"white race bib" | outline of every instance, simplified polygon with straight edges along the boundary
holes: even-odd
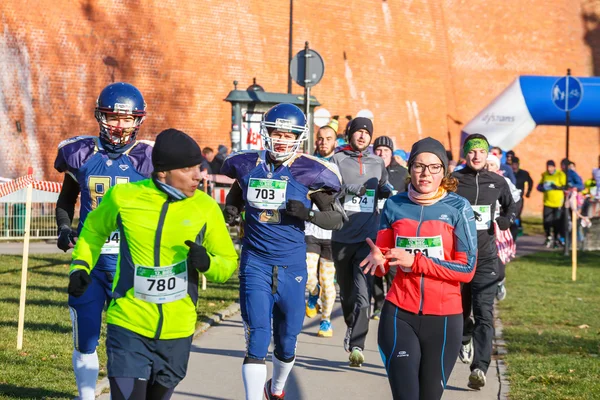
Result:
[[[487,205],[471,205],[475,216],[476,228],[478,230],[486,230],[490,228],[491,224],[491,206]]]
[[[375,189],[367,189],[364,195],[360,196],[349,194],[345,196],[344,204],[344,208],[346,211],[359,212],[369,212],[369,213],[374,211],[375,197]]]
[[[429,237],[408,237],[396,236],[396,247],[403,249],[412,254],[416,254],[421,253],[430,258],[436,258],[444,261],[444,250],[441,236],[437,236]],[[412,272],[411,268],[399,267],[405,272]]]
[[[152,303],[161,304],[175,301],[184,298],[187,294],[188,285],[187,282],[187,260],[179,263],[164,267],[148,267],[137,265],[135,266],[134,287],[134,294],[136,298]]]
[[[105,243],[101,249],[101,254],[119,254],[120,231],[116,230],[110,234]]]
[[[387,200],[388,199],[381,198],[383,199],[378,199],[377,204],[380,211],[383,209],[384,205]],[[398,192],[397,190],[393,190],[392,193],[392,195],[396,195]]]
[[[265,210],[270,210],[285,209],[286,195],[287,181],[272,179],[266,179],[250,178],[246,195],[247,200],[252,207]]]

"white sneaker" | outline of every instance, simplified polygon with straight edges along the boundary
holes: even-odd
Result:
[[[467,364],[471,364],[473,360],[473,342],[472,337],[469,342],[467,344],[463,344],[461,347],[459,354],[459,358],[463,363]]]
[[[471,373],[469,377],[469,381],[467,386],[472,389],[479,390],[486,384],[486,378],[485,373],[481,370],[477,368],[471,372]]]

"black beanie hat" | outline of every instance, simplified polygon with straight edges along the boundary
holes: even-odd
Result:
[[[393,152],[394,150],[394,146],[393,142],[391,138],[387,136],[381,136],[377,138],[376,138],[374,142],[373,143],[373,150],[375,151],[377,148],[382,146],[387,147]]]
[[[346,131],[347,137],[349,141],[353,133],[361,129],[366,129],[372,138],[373,133],[373,125],[372,121],[368,118],[362,117],[358,117],[351,120],[348,125]]]
[[[418,154],[425,153],[431,153],[437,156],[440,160],[443,165],[445,173],[448,171],[448,159],[446,151],[442,143],[435,139],[430,137],[422,139],[413,144],[408,162],[408,166],[409,170]]]
[[[189,167],[201,164],[204,158],[201,153],[201,149],[194,139],[182,131],[170,128],[165,130],[158,134],[152,152],[152,161],[155,172],[160,172]]]

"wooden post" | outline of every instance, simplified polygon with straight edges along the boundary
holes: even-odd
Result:
[[[24,320],[26,295],[28,258],[29,250],[30,230],[31,218],[32,196],[33,184],[30,182],[27,187],[26,192],[26,202],[25,225],[24,240],[23,247],[22,268],[20,297],[18,323],[17,344],[17,350],[21,350],[23,346]]]
[[[577,246],[578,248],[577,233],[578,228],[577,221],[577,206],[576,201],[571,203],[572,219],[572,235],[571,239],[572,253],[572,281],[576,281],[577,265]],[[574,193],[573,196],[577,196]]]

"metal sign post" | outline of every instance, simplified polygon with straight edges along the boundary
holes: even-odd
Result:
[[[304,98],[305,102],[305,111],[307,122],[309,126],[309,136],[307,149],[308,153],[312,154],[314,150],[314,142],[313,125],[310,116],[310,88],[320,82],[324,74],[324,63],[322,57],[315,51],[309,48],[309,42],[307,41],[304,49],[295,55],[290,64],[290,75],[297,84],[305,88]]]
[[[556,107],[565,112],[566,138],[566,159],[568,164],[569,154],[569,142],[570,112],[580,104],[583,98],[583,85],[578,79],[571,76],[571,70],[567,68],[567,73],[565,77],[559,78],[553,85],[551,93],[552,100]],[[565,245],[563,255],[569,256],[569,245],[575,254],[577,250],[577,241],[570,238],[568,234],[569,219],[566,203],[569,199],[567,194],[565,197],[565,204],[563,205],[564,227],[564,233]],[[576,218],[572,218],[571,224],[572,230],[576,232],[577,227],[576,222]],[[568,181],[568,165],[565,173]],[[576,262],[574,262],[572,267],[576,268]],[[576,260],[576,253],[573,259]],[[576,238],[576,234],[571,236]]]

